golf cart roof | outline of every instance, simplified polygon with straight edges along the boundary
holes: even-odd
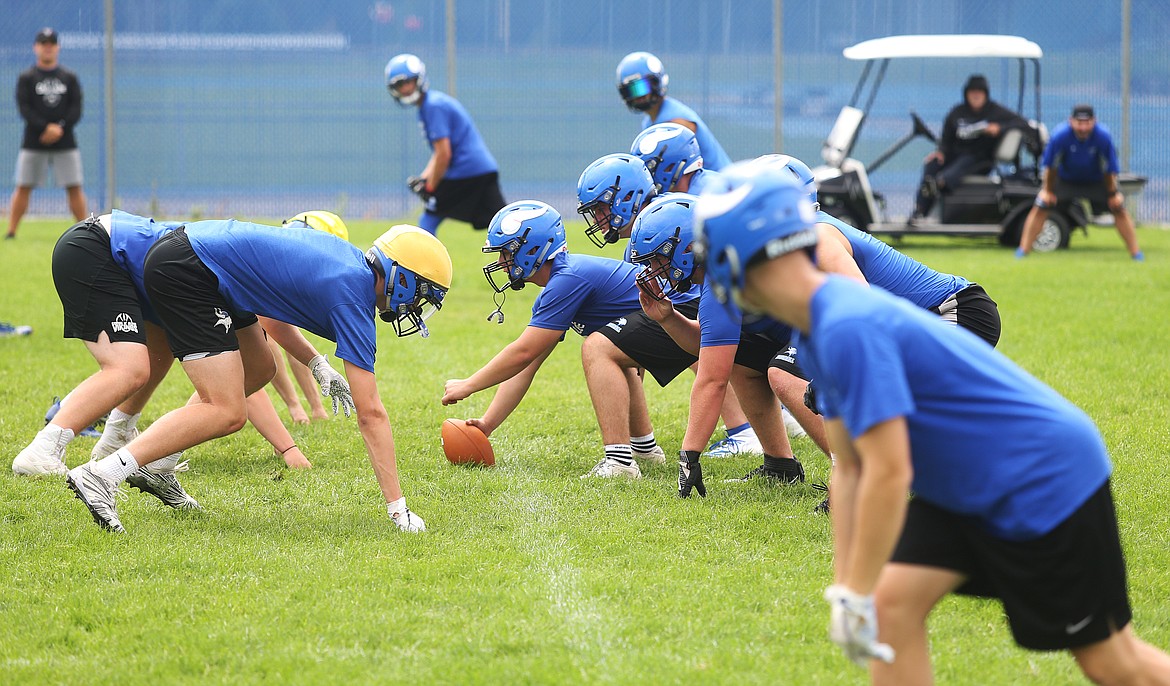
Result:
[[[849,60],[874,60],[898,58],[952,58],[989,57],[1039,59],[1043,54],[1041,48],[1035,43],[1018,36],[970,34],[954,34],[950,35],[913,35],[893,36],[865,41],[844,49],[843,54]]]

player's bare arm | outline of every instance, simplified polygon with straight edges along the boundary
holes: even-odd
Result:
[[[518,374],[538,358],[552,349],[563,335],[561,331],[528,326],[518,338],[503,349],[483,367],[467,379],[453,379],[446,382],[442,404],[449,405],[464,399],[477,392],[504,382]]]
[[[422,178],[426,181],[426,189],[428,193],[433,193],[448,171],[452,156],[452,151],[449,138],[442,138],[433,142],[432,156],[422,174]]]
[[[696,377],[692,386],[687,427],[682,443],[682,450],[703,452],[716,428],[734,362],[738,345],[706,346],[700,349]]]
[[[817,230],[819,238],[816,250],[817,265],[822,271],[843,275],[862,283],[868,283],[855,261],[847,238],[838,230],[830,224],[824,223],[818,223]]]
[[[378,393],[375,374],[349,362],[344,362],[346,379],[349,383],[356,409],[358,425],[380,488],[387,502],[393,502],[402,497],[396,464],[395,447],[387,412]]]
[[[872,594],[882,567],[889,560],[904,523],[907,507],[907,498],[913,473],[910,457],[909,433],[904,417],[896,417],[874,426],[853,440],[860,472],[857,480],[849,545],[850,555],[838,582],[858,593]]]

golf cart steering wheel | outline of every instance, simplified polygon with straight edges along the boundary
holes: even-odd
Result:
[[[925,137],[933,143],[937,143],[937,137],[918,115],[913,110],[909,111],[913,121],[913,135],[916,136],[920,135]]]

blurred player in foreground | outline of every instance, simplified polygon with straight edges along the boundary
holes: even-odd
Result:
[[[1098,429],[1084,413],[972,334],[887,293],[817,269],[813,259],[818,241],[813,207],[801,188],[775,169],[732,177],[723,192],[706,193],[698,202],[699,250],[717,295],[795,326],[803,363],[817,379],[819,404],[838,460],[833,474],[835,581],[824,593],[831,606],[830,636],[858,665],[869,666],[874,684],[923,684],[932,682],[926,620],[934,606],[950,592],[1000,598],[1017,644],[1035,650],[1069,650],[1086,676],[1098,683],[1170,684],[1170,656],[1137,638],[1130,624],[1125,567],[1110,486],[1111,465]]]

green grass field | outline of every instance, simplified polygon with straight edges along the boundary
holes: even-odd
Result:
[[[36,327],[31,337],[0,339],[0,448],[4,457],[0,485],[0,683],[606,683],[833,684],[866,682],[827,637],[828,609],[820,594],[831,578],[829,521],[810,513],[820,496],[813,488],[719,483],[754,466],[753,458],[706,462],[708,499],[677,500],[672,465],[649,469],[640,482],[580,481],[601,454],[600,440],[580,367],[579,337],[571,334],[545,365],[526,400],[493,437],[499,465],[491,470],[454,468],[444,461],[438,427],[446,416],[479,416],[492,397],[486,391],[450,409],[438,404],[445,379],[469,375],[523,329],[536,288],[509,296],[504,326],[487,323],[493,300],[482,275],[481,234],[454,223],[441,228],[456,265],[453,289],[428,338],[395,339],[389,326],[382,327],[377,376],[395,431],[404,491],[430,530],[419,536],[400,535],[388,520],[354,420],[341,417],[292,431],[316,468],[290,473],[253,429],[189,450],[191,470],[180,478],[206,512],[180,515],[135,490],[118,505],[127,536],[101,531],[60,480],[16,479],[6,466],[40,427],[52,396],[62,395],[97,367],[78,341],[60,339],[60,308],[49,273],[50,249],[67,222],[27,222],[17,240],[0,243],[0,319]],[[1170,328],[1170,231],[1138,230],[1148,262],[1132,264],[1112,229],[1096,228],[1066,251],[1019,260],[991,243],[919,238],[902,247],[931,266],[979,280],[1000,306],[1005,324],[1000,350],[1084,408],[1098,423],[1115,461],[1114,487],[1128,560],[1136,629],[1156,646],[1170,647],[1170,482],[1163,476],[1170,447]],[[1015,647],[996,603],[949,598],[930,623],[937,680],[946,684],[1068,684],[1082,680],[1068,655],[1029,653]],[[649,383],[647,394],[660,443],[676,450],[685,426],[689,375],[665,390]],[[191,386],[176,367],[144,415],[146,422],[186,400]],[[794,446],[814,481],[827,476],[827,461],[806,438]],[[389,224],[354,223],[354,243],[365,246]],[[77,439],[66,457],[71,467],[87,459],[93,439]],[[569,245],[593,250],[573,223]]]

